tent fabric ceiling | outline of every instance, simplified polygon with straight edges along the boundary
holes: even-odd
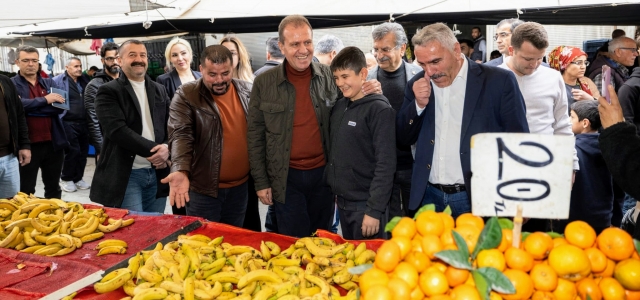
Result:
[[[183,32],[202,33],[224,33],[231,32],[240,33],[277,31],[277,26],[284,16],[274,15],[254,17],[216,18],[212,24],[210,19],[193,19],[155,20],[149,29],[145,29],[140,22],[89,27],[91,38],[106,38],[148,36]],[[553,8],[535,8],[521,9],[522,13],[519,17],[527,21],[534,21],[543,24],[566,25],[640,25],[638,15],[640,4],[624,4],[626,5],[552,7]],[[514,9],[507,10],[475,11],[428,13],[420,13],[410,14],[396,20],[397,22],[426,24],[436,22],[442,22],[453,24],[495,25],[502,19],[518,17]],[[389,20],[389,15],[374,14],[352,15],[306,15],[312,26],[317,29],[324,28],[376,24]],[[81,28],[73,28],[36,31],[31,35],[74,39],[85,38],[85,29]]]
[[[0,18],[0,28],[5,27],[27,25],[50,22],[72,18],[87,17],[109,14],[128,13],[130,10],[130,0],[91,1],[63,0],[58,0],[54,1],[48,0],[29,0],[27,1],[11,1],[11,7],[6,6],[2,18]]]

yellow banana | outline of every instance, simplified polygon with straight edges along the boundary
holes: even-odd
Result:
[[[90,234],[94,232],[97,228],[99,224],[99,219],[92,215],[88,222],[81,226],[77,228],[71,230],[70,233],[72,236],[79,237],[79,238],[88,234]]]
[[[81,248],[83,244],[81,240],[79,238],[73,237],[72,238],[72,239],[77,249]]]
[[[71,223],[63,220],[59,228],[59,233],[68,234],[69,234],[70,230],[70,227]]]
[[[179,269],[178,271],[178,266],[174,265],[169,267],[170,276],[172,281],[178,283],[182,283],[183,281],[183,280],[180,276]]]
[[[113,246],[118,246],[126,248],[128,245],[125,241],[116,239],[108,239],[101,241],[95,248],[95,250],[99,250],[106,247]]]
[[[70,294],[60,299],[63,300],[72,300],[77,294],[77,292],[74,292]]]
[[[5,248],[13,242],[19,234],[20,232],[20,228],[18,227],[14,227],[11,231],[7,236],[7,237],[0,242],[0,248]]]
[[[127,281],[126,281],[124,285],[122,287],[125,293],[130,296],[132,297],[135,296],[134,291],[135,287],[136,289],[136,285],[131,279]],[[132,278],[134,277],[136,276],[132,276]]]
[[[321,292],[321,288],[317,286],[310,287],[308,288],[300,286],[299,296],[303,298],[310,297],[311,297]]]
[[[45,247],[46,247],[46,245],[42,245],[38,244],[40,245],[31,246],[26,248],[22,250],[20,250],[20,252],[27,253],[32,253],[32,254],[36,251]]]
[[[177,283],[172,281],[166,281],[166,280],[161,282],[159,287],[173,293],[182,294],[184,293],[184,286],[181,282]]]
[[[138,270],[138,275],[143,279],[148,282],[154,283],[158,283],[162,281],[165,279],[161,275],[154,271],[149,268],[145,265]]]
[[[217,298],[216,296],[216,300],[228,300],[232,299],[237,298],[237,295],[235,293],[228,291],[224,291],[226,292],[222,292]],[[186,298],[184,299],[186,300]]]
[[[284,272],[282,267],[274,266],[271,270],[278,275],[281,279],[286,280],[288,280],[289,279],[291,275],[287,273]]]
[[[97,255],[98,256],[100,256],[110,254],[125,254],[126,252],[126,248],[119,246],[110,246],[108,247],[107,247],[100,249]]]
[[[229,256],[241,254],[246,252],[250,252],[254,255],[257,251],[252,247],[248,246],[232,246],[224,250],[224,252],[225,256],[229,257]]]
[[[4,218],[3,219],[11,215],[12,213],[13,212],[7,209],[1,208],[0,209],[0,218]]]
[[[359,288],[357,284],[351,281],[348,281],[346,282],[338,285],[341,287],[346,290],[354,290]]]
[[[30,233],[28,232],[24,232],[23,236],[23,240],[26,245],[26,246],[30,247],[35,246],[41,244],[32,238]]]
[[[22,241],[14,247],[13,248],[18,251],[22,250],[26,248],[26,243],[25,245],[24,241]],[[21,235],[24,236],[24,234]]]
[[[355,249],[355,245],[352,243],[348,243],[348,244],[345,248],[342,253],[346,255],[349,251],[353,251]]]
[[[195,298],[195,282],[193,277],[187,277],[184,281],[183,285],[183,289],[184,293],[183,295],[185,300],[194,300]]]
[[[30,213],[28,214],[28,218],[35,218],[42,212],[49,210],[54,210],[59,208],[60,207],[56,204],[52,203],[48,204],[40,204],[36,207],[32,209]]]
[[[326,294],[330,293],[330,289],[329,285],[326,280],[322,278],[315,275],[308,274],[304,274],[306,275],[304,276],[307,281],[312,283],[319,287],[320,287],[321,291],[322,294]]]
[[[277,298],[279,299],[277,300],[300,300],[300,297],[296,295],[290,294]]]
[[[56,253],[48,255],[49,256],[61,256],[66,255],[70,253],[71,253],[76,250],[76,246],[74,245],[70,246],[72,247],[67,248],[63,248],[56,252]]]
[[[281,250],[280,246],[273,242],[269,241],[265,242],[265,243],[269,248],[272,256],[275,256],[280,255],[281,251]]]
[[[63,216],[63,220],[66,222],[71,222],[71,221],[75,215],[75,211],[73,209],[69,209]]]
[[[80,241],[84,243],[87,243],[101,238],[105,235],[104,234],[103,232],[95,232],[97,233],[93,233],[80,237]]]
[[[27,218],[25,219],[17,220],[10,223],[5,227],[5,231],[7,231],[11,230],[15,227],[17,227],[21,229],[26,227],[31,226],[31,218]]]
[[[139,294],[143,291],[147,289],[149,289],[155,287],[156,283],[150,282],[141,282],[143,283],[139,283],[133,290],[133,292],[134,296]]]
[[[190,265],[191,269],[195,270],[199,269],[201,262],[199,256],[192,247],[187,244],[183,243],[181,243],[181,249],[184,254],[184,255],[188,257],[190,261]]]
[[[142,291],[134,296],[133,299],[138,300],[146,300],[165,299],[168,295],[167,290],[166,290],[162,288],[150,288]]]
[[[318,273],[318,275],[326,279],[331,279],[334,274],[332,267],[325,267],[322,271]]]
[[[210,283],[214,283],[217,281],[221,283],[229,283],[238,284],[240,276],[237,272],[226,272],[222,271],[224,272],[219,272],[210,276],[206,278],[206,281]],[[239,289],[243,287],[238,287]],[[248,275],[243,275],[246,276]]]
[[[280,252],[280,255],[283,256],[287,257],[291,257],[291,256],[297,248],[292,244],[285,250]]]
[[[317,245],[309,238],[303,238],[300,240],[302,240],[306,248],[315,256],[327,257],[331,257],[337,253],[343,251],[346,247],[348,243],[344,243],[327,249],[322,248]]]
[[[188,245],[193,248],[196,249],[203,247],[208,247],[210,246],[206,243],[196,240],[189,239],[185,238],[178,240],[179,244],[184,244]]]
[[[18,205],[17,205],[10,201],[5,199],[1,199],[3,200],[0,200],[0,208],[9,210],[12,212],[13,212],[19,209]]]
[[[247,262],[252,256],[253,255],[249,252],[245,252],[237,256],[234,266],[235,267],[235,271],[241,276],[246,274],[245,266]]]
[[[206,243],[208,243],[212,241],[212,239],[207,236],[206,236],[202,234],[195,234],[187,237],[187,239],[195,240],[200,241]]]
[[[223,242],[224,238],[223,236],[219,236],[211,240],[208,244],[210,246],[217,246],[221,244]]]
[[[264,286],[259,292],[257,292],[253,298],[255,300],[265,300],[269,299],[272,295],[276,294],[277,291],[272,287],[268,286]]]
[[[131,273],[127,272],[123,272],[109,280],[104,282],[99,282],[93,285],[96,292],[101,294],[110,292],[115,290],[119,288],[124,285],[127,281],[131,279]]]
[[[50,237],[47,235],[43,235],[39,233],[34,236],[32,234],[32,238],[37,241],[37,242],[42,244],[46,244],[46,240]]]
[[[223,288],[222,289],[222,284],[219,282],[215,282],[212,287],[210,291],[209,292],[214,298],[219,296],[222,292]]]
[[[62,219],[60,216],[55,215],[51,214],[47,214],[46,212],[42,212],[36,217],[40,220],[43,221],[56,222]]]
[[[221,281],[222,287],[223,292],[231,292],[233,289],[233,283],[229,282],[222,282]]]
[[[290,257],[292,259],[300,259],[306,254],[310,256],[311,256],[311,253],[305,248],[299,248],[295,250]]]
[[[179,274],[182,279],[185,279],[189,271],[190,266],[191,262],[190,258],[185,255],[185,256],[180,259],[178,268],[179,270]]]
[[[128,266],[127,268],[131,271],[132,277],[132,278],[137,276],[138,271],[140,267],[142,257],[141,256],[139,252],[128,260]]]
[[[61,245],[66,248],[71,248],[72,244],[75,248],[75,244],[72,237],[70,235],[64,234],[59,234],[57,235],[53,235],[48,238],[45,244],[47,245],[51,245],[52,244],[57,243]]]
[[[128,219],[122,220],[122,224],[121,227],[126,227],[132,225],[135,221],[135,219],[132,218]]]
[[[267,246],[266,245],[264,241],[261,241],[260,247],[260,251],[263,259],[266,260],[272,259],[271,258],[271,253],[269,247]]]
[[[366,249],[366,244],[365,242],[361,242],[355,249],[354,252],[354,256],[357,257],[364,252],[367,248]]]
[[[255,270],[257,271],[252,271],[244,275],[239,279],[236,286],[240,289],[253,281],[259,280],[261,281],[277,283],[282,283],[282,279],[278,275],[271,271],[267,270]]]
[[[98,230],[105,233],[113,232],[114,231],[121,227],[122,223],[122,220],[117,220],[117,221],[111,224],[107,225],[102,225],[100,222],[98,225]]]
[[[279,266],[283,267],[292,266],[300,266],[301,261],[299,260],[301,259],[289,259],[281,257],[275,257],[268,261],[267,265],[267,269],[269,269],[271,265],[272,266]]]
[[[367,263],[367,261],[373,260],[375,258],[376,254],[376,252],[372,250],[368,249],[367,249],[355,259],[355,265],[361,265]]]
[[[103,276],[103,277],[99,282],[103,283],[108,281],[122,274],[123,273],[128,273],[131,275],[132,275],[131,270],[127,268],[121,268],[112,271]]]
[[[89,222],[89,218],[79,217],[81,218],[77,218],[74,220],[72,220],[72,222],[70,226],[71,230],[72,229],[78,228]]]

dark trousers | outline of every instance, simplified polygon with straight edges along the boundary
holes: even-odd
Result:
[[[289,168],[286,188],[285,203],[274,201],[274,207],[277,219],[278,233],[295,237],[304,237],[309,236],[318,229],[330,230],[335,206],[330,188],[325,182],[323,175],[325,166],[311,170],[300,170]]]
[[[251,175],[249,175],[248,186],[248,199],[245,217],[244,220],[243,228],[251,230],[258,232],[262,232],[262,229],[259,211],[259,204],[260,202],[257,196],[255,189],[255,183]]]
[[[189,193],[190,200],[186,205],[186,209],[187,215],[201,217],[210,221],[224,223],[238,227],[242,227],[245,216],[247,204],[247,190],[248,184],[246,182],[238,186],[229,188],[218,189],[218,197],[216,198],[191,191]]]
[[[64,152],[64,161],[62,169],[61,179],[64,181],[69,181],[76,182],[82,180],[87,161],[89,146],[89,135],[86,122],[81,122],[63,121],[65,131],[69,144],[69,145]]]
[[[411,184],[412,168],[404,170],[396,170],[394,176],[394,180],[392,192],[389,207],[389,220],[396,216],[401,216],[399,217],[407,216],[412,217],[415,212],[408,209],[410,196]]]
[[[375,239],[379,238],[382,239],[386,239],[388,235],[384,230],[390,217],[388,214],[389,208],[381,217],[378,233],[372,236],[366,237],[362,236],[362,228],[363,220],[367,206],[367,201],[348,201],[338,196],[337,203],[338,211],[340,218],[340,223],[343,238],[349,240]]]
[[[277,218],[276,219],[275,206],[273,205],[269,205],[271,206],[268,206],[267,212],[265,220],[265,229],[267,232],[271,232],[278,233]]]
[[[55,152],[51,141],[35,143],[31,144],[31,163],[20,167],[20,190],[27,194],[35,194],[35,189],[38,172],[40,169],[42,173],[42,180],[44,184],[44,198],[61,198],[61,190],[59,184],[62,167],[64,159],[64,152],[61,150]]]

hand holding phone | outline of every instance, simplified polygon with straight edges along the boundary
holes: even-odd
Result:
[[[611,79],[611,70],[609,66],[603,64],[602,69],[602,73],[601,78],[602,82],[601,87],[602,85],[602,96],[605,97],[608,103],[611,104],[611,100],[609,91],[607,87],[610,85]]]

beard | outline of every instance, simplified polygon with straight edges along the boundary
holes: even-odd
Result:
[[[216,84],[212,84],[210,89],[213,94],[216,95],[225,95],[229,88],[229,82],[221,82],[223,83]],[[213,88],[215,87],[224,87],[224,91],[222,92],[218,92]]]
[[[114,64],[110,66],[105,64],[103,64],[103,69],[107,72],[111,74],[115,74],[119,73],[120,69],[120,66],[114,63]]]

